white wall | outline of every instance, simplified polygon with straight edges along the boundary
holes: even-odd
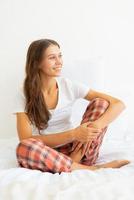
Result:
[[[134,4],[132,0],[95,0],[97,1],[85,0],[82,1],[78,0],[69,1],[61,0],[28,0],[19,1],[17,0],[0,0],[0,25],[1,29],[0,34],[0,86],[1,90],[0,107],[0,137],[11,137],[16,135],[15,118],[16,117],[11,114],[13,97],[18,86],[22,81],[24,77],[24,72],[25,58],[28,46],[31,41],[41,38],[51,38],[56,40],[60,43],[64,57],[64,69],[63,74],[72,78],[75,78],[88,84],[93,88],[103,91],[121,98],[126,102],[127,106],[126,110],[113,125],[115,132],[117,128],[121,129],[124,126],[124,131],[133,129],[133,115],[134,108],[133,104],[134,96],[134,91],[133,87],[134,83],[133,74],[133,68],[134,62],[133,58],[134,52],[134,14],[133,12]],[[81,69],[83,74],[83,78],[81,75]]]

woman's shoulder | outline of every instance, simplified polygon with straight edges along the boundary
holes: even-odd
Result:
[[[72,84],[72,80],[70,78],[63,76],[59,76],[61,77],[56,77],[57,80],[63,85],[64,84],[68,85]]]
[[[83,82],[76,80],[78,79],[72,80],[72,79],[67,77],[62,76],[58,78],[60,79],[59,80],[62,86],[63,85],[64,85],[66,90],[67,88],[71,91],[72,91],[76,99],[79,98],[84,98],[86,94],[87,94],[90,89],[90,87],[86,84]]]
[[[84,83],[80,82],[79,81],[75,79],[76,80],[72,80],[71,78],[63,76],[59,76],[61,77],[56,77],[58,81],[59,81],[61,85],[64,85],[68,87],[73,87],[74,88],[78,86],[83,84]]]

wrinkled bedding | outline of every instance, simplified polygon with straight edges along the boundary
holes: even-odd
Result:
[[[22,168],[18,168],[15,153],[15,148],[18,142],[18,138],[4,139],[0,139],[0,200],[47,200],[45,199],[54,200],[76,200],[85,200],[89,199],[94,200],[134,200],[134,146],[133,142],[134,138],[133,134],[129,134],[128,136],[120,140],[112,139],[106,139],[104,140],[100,150],[100,154],[97,163],[101,163],[108,162],[115,159],[127,159],[131,160],[131,163],[122,167],[123,168],[115,169],[110,168],[108,169],[100,169],[96,171],[82,170],[76,170],[69,173],[63,172],[60,174],[56,173],[54,174],[47,172],[42,172],[38,170],[34,170]]]

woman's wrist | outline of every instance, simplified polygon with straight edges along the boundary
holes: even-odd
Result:
[[[71,129],[70,132],[71,138],[73,142],[75,139],[75,137],[76,129],[74,128],[75,129]]]
[[[105,127],[102,123],[102,121],[98,119],[99,120],[92,121],[91,124],[94,128],[101,129],[103,129]]]

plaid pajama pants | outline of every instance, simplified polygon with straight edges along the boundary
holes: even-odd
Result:
[[[55,148],[52,148],[46,145],[41,139],[30,138],[20,141],[16,148],[16,155],[18,163],[18,166],[21,167],[32,169],[36,169],[45,172],[57,173],[66,172],[71,172],[71,166],[73,162],[73,161],[69,155],[75,148],[77,146],[78,142],[79,141],[73,141],[75,142],[68,143],[63,146]],[[94,121],[96,120],[105,112],[109,105],[108,101],[105,100],[101,98],[95,98],[88,104],[84,113],[82,117],[82,120],[80,124],[90,121]],[[104,127],[99,135],[91,142],[84,143],[84,145],[87,145],[85,153],[83,157],[79,163],[87,165],[91,165],[95,164],[96,160],[98,157],[99,153],[99,149],[102,143],[102,141],[108,127]]]

